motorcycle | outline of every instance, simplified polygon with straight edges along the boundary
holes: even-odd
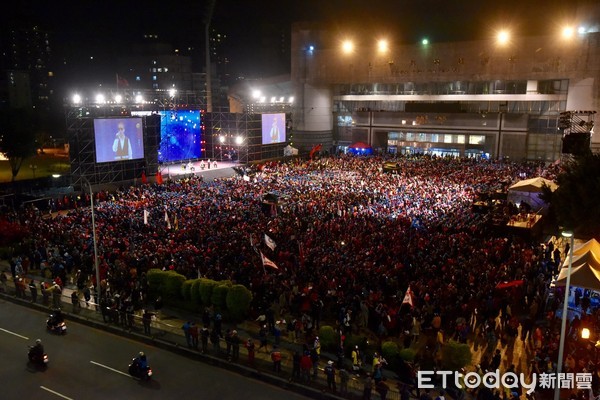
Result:
[[[61,334],[66,334],[67,330],[67,327],[65,322],[64,321],[58,322],[54,322],[52,314],[47,320],[47,329],[52,332],[54,333]]]
[[[144,380],[149,380],[153,374],[152,370],[149,365],[145,368],[141,368],[136,358],[134,358],[128,368],[129,374],[133,377]]]
[[[40,355],[34,351],[34,346],[29,346],[28,358],[30,362],[40,366],[45,366],[48,364],[49,360],[48,355],[44,353]]]

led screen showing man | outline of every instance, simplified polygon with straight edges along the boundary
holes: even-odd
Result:
[[[96,152],[96,162],[99,163],[139,159],[144,158],[143,131],[141,118],[106,118],[104,119],[94,119],[94,129]]]
[[[285,113],[279,113],[277,114],[262,114],[262,145],[271,144],[282,143],[286,141],[286,128]]]

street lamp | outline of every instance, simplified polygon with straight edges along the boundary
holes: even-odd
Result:
[[[560,384],[558,378],[562,371],[566,331],[566,324],[568,317],[568,305],[570,286],[571,273],[574,248],[574,236],[573,232],[563,231],[562,236],[570,239],[570,250],[568,266],[565,289],[565,297],[563,307],[559,348],[556,379],[555,384],[554,400],[559,400],[560,396]]]
[[[91,184],[87,178],[82,175],[81,178],[83,180],[87,183],[89,189],[90,197],[91,214],[92,228],[93,237],[94,255],[94,262],[96,273],[96,282],[97,304],[98,310],[101,296],[101,290],[100,275],[98,259],[97,242],[96,229],[95,218],[93,192]]]

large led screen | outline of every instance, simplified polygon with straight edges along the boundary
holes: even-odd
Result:
[[[262,145],[269,144],[282,143],[286,141],[286,128],[285,113],[279,113],[275,114],[262,114]]]
[[[106,118],[104,119],[94,119],[94,128],[96,152],[96,162],[100,163],[144,158],[143,131],[141,118]]]
[[[158,159],[159,162],[170,162],[201,158],[201,124],[200,111],[194,110],[179,110],[175,111],[161,111],[161,138]]]

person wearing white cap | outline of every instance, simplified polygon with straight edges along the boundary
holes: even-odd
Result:
[[[324,370],[325,375],[326,373],[328,389],[332,391],[334,393],[336,392],[335,371],[334,364],[332,360],[328,361],[326,366]]]

